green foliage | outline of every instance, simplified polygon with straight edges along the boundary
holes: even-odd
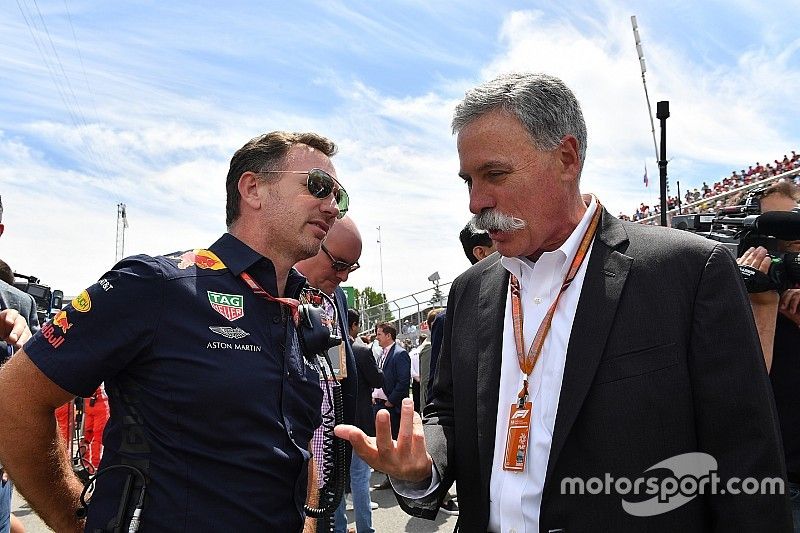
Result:
[[[385,295],[368,286],[361,290],[355,288],[355,308],[361,312],[366,312],[366,318],[362,313],[362,330],[368,329],[377,323],[385,321],[388,323],[396,319],[387,305],[380,305],[386,303],[387,300]]]

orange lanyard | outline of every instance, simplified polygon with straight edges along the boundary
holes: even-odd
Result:
[[[291,312],[295,326],[298,326],[300,321],[299,311],[300,301],[293,298],[284,298],[274,297],[271,295],[246,272],[242,272],[240,276],[256,295],[266,300],[276,302],[285,307],[289,308]]]
[[[510,277],[510,284],[512,317],[517,355],[520,369],[525,376],[523,386],[518,395],[520,407],[526,402],[528,394],[528,379],[540,357],[545,339],[550,330],[553,317],[561,296],[571,284],[586,256],[597,229],[601,217],[602,207],[599,201],[595,198],[596,206],[595,211],[582,239],[558,294],[552,303],[538,329],[533,342],[528,352],[524,352],[523,325],[523,315],[521,303],[519,281],[512,273]]]

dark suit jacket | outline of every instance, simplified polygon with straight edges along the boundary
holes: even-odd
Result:
[[[427,388],[426,403],[430,402],[434,396],[433,387],[433,381],[436,374],[438,362],[441,350],[443,337],[444,325],[446,318],[445,312],[440,312],[436,317],[431,327],[430,335],[431,345],[431,349],[429,367],[429,379]]]
[[[25,318],[31,331],[35,333],[39,328],[36,305],[32,296],[0,280],[0,310],[9,309],[15,309]],[[4,361],[7,355],[8,347],[4,341],[0,341],[0,364]]]
[[[341,288],[337,287],[334,293],[334,298],[337,306],[337,310],[340,332],[343,332],[343,341],[345,344],[346,355],[347,377],[341,381],[343,397],[344,415],[344,424],[356,424],[356,406],[358,391],[358,375],[352,348],[347,332],[348,330],[346,322],[347,312],[347,308],[346,297]]]
[[[372,404],[372,389],[383,387],[383,379],[382,374],[373,355],[371,348],[358,339],[352,345],[358,375],[358,391],[356,411],[356,425],[370,436],[375,436],[375,425]]]
[[[393,415],[399,416],[401,409],[402,399],[408,397],[410,384],[410,372],[411,364],[410,357],[406,350],[396,344],[391,347],[382,367],[383,377],[383,390],[387,397],[388,401],[394,405],[391,409],[387,408]]]
[[[694,451],[707,452],[717,460],[719,478],[784,476],[774,404],[747,296],[731,255],[719,245],[686,232],[622,222],[604,211],[588,264],[568,346],[560,398],[540,508],[540,530],[593,531],[792,531],[786,496],[700,496],[670,512],[650,517],[635,517],[623,512],[620,495],[561,495],[562,479],[569,477],[643,477],[647,468],[673,456]],[[422,500],[399,500],[408,513],[432,519],[448,487],[457,479],[461,532],[486,532],[489,518],[489,490],[495,439],[504,316],[509,276],[495,253],[455,279],[449,297],[443,347],[434,384],[435,399],[425,409],[425,431],[428,450],[443,481],[434,494]]]

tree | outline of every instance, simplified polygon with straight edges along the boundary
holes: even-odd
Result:
[[[387,300],[385,295],[368,286],[361,290],[355,288],[355,298],[357,308],[362,312],[362,322],[361,326],[362,330],[368,329],[380,322],[391,322],[395,319],[391,311],[386,304]]]

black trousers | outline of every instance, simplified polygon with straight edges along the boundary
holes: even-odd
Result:
[[[399,433],[400,419],[400,411],[393,408],[385,407],[385,400],[375,399],[373,401],[373,415],[377,415],[378,411],[385,408],[390,414],[392,438],[396,440]]]

